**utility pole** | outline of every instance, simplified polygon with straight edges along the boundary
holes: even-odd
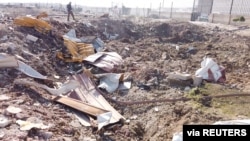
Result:
[[[212,0],[210,11],[210,13],[208,14],[212,15],[211,22],[213,23],[214,16],[213,11],[213,6],[214,0]]]
[[[159,11],[159,17],[160,19],[161,9],[161,4],[160,2]]]
[[[193,21],[194,13],[195,1],[195,0],[193,2],[193,6],[191,16],[191,21]]]
[[[76,0],[75,3],[75,11],[77,9],[76,6]]]
[[[214,0],[212,0],[210,10],[210,15],[212,12],[213,4]]]
[[[173,2],[172,0],[171,7],[170,18],[172,18],[172,12],[173,6]]]
[[[229,14],[229,20],[228,24],[230,24],[231,20],[232,8],[234,1],[235,0],[231,0],[231,4]]]

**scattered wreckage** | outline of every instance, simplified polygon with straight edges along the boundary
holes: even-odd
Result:
[[[105,126],[114,124],[124,120],[126,120],[114,107],[110,105],[108,101],[114,102],[116,105],[129,106],[137,104],[145,104],[161,102],[172,102],[193,100],[190,98],[185,97],[173,99],[162,99],[139,101],[118,101],[108,95],[108,93],[113,93],[119,90],[127,90],[131,89],[133,84],[131,80],[126,79],[125,73],[121,73],[117,68],[123,64],[123,58],[118,53],[113,51],[107,52],[105,49],[104,43],[100,38],[92,37],[76,37],[76,31],[72,28],[69,32],[63,35],[63,43],[66,48],[67,53],[60,51],[56,52],[56,57],[61,60],[67,63],[75,63],[80,64],[76,71],[72,71],[65,82],[58,82],[62,84],[53,88],[47,85],[38,83],[35,79],[47,80],[55,82],[55,80],[47,76],[43,75],[25,63],[25,59],[17,55],[12,55],[5,53],[0,53],[0,68],[12,68],[17,70],[34,79],[25,78],[15,79],[14,84],[28,86],[31,88],[43,89],[51,95],[51,100],[77,110],[73,112],[82,125],[94,127],[100,130]],[[167,79],[170,85],[176,86],[176,84],[184,86],[199,87],[204,80],[216,83],[222,83],[226,80],[224,67],[220,66],[211,58],[205,58],[201,63],[201,68],[196,71],[195,74],[190,74],[178,71],[172,72],[167,74]],[[34,28],[41,33],[47,33],[53,28],[49,24],[40,18],[47,17],[46,13],[42,13],[35,18],[28,16],[15,19],[14,24],[21,26]],[[41,121],[35,117],[31,117],[26,120],[17,120],[16,123],[20,126],[20,130],[26,131],[34,128],[43,129],[47,129],[51,127],[51,125],[46,125]],[[10,114],[17,114],[23,111],[17,107],[10,106],[5,110]],[[6,117],[0,115],[0,127],[5,127],[10,124],[10,120]],[[143,84],[137,86],[149,91],[152,84],[156,83],[158,78],[153,77],[151,85]],[[29,34],[25,38],[33,43],[37,42],[39,38]],[[249,94],[233,94],[229,95],[219,95],[213,97],[241,96],[249,96]],[[0,101],[8,100],[10,98],[5,95],[0,95]],[[192,53],[196,51],[192,46],[187,52]],[[111,39],[111,36],[106,33],[106,27],[105,29],[105,35]],[[212,98],[213,96],[209,96],[200,98]],[[92,70],[97,70],[96,73],[92,73]],[[155,107],[155,111],[159,111],[159,109]],[[179,51],[179,46],[175,48]],[[117,34],[114,38],[118,37]],[[166,58],[167,54],[164,55]]]
[[[76,113],[75,114],[81,123],[86,126],[91,126],[98,127],[98,131],[104,126],[109,124],[118,122],[125,118],[114,109],[105,99],[100,93],[95,85],[91,79],[93,75],[86,69],[71,76],[67,82],[66,82],[60,87],[58,89],[49,87],[46,85],[40,84],[34,81],[26,79],[16,79],[13,83],[20,85],[33,86],[44,89],[52,95],[52,99],[57,102],[68,106],[78,110],[86,114]],[[103,48],[103,43],[100,39],[96,38],[93,42],[93,44],[89,43],[83,43],[80,39],[76,38],[75,30],[71,30],[63,36],[64,44],[67,48],[69,52],[71,57],[66,57],[63,53],[59,52],[57,53],[57,57],[67,62],[81,62],[85,61],[90,64],[92,63],[94,65],[101,68],[101,69],[110,71],[122,62],[122,58],[117,53],[101,52],[100,48]],[[50,78],[41,74],[35,70],[18,59],[17,57],[2,53],[0,56],[0,68],[14,68],[33,78],[46,80]],[[46,13],[42,13],[35,18],[30,16],[19,17],[14,20],[14,24],[21,26],[29,27],[34,28],[38,31],[42,33],[48,32],[52,27],[46,22],[38,18],[47,17]],[[112,92],[118,88],[119,79],[118,77],[116,82],[115,82],[117,86],[110,91],[108,87],[110,84],[105,85],[105,81],[110,82],[106,78],[99,87],[105,88],[108,92]],[[27,35],[26,39],[36,42],[37,38],[31,35]],[[26,124],[24,121],[17,121],[17,123],[21,125]],[[95,55],[95,51],[100,51],[97,53],[97,57],[93,55]],[[29,127],[20,127],[25,130]]]

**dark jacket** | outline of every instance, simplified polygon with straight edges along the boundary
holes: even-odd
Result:
[[[67,5],[67,9],[68,13],[70,11],[72,11],[71,3],[70,3],[68,4]]]

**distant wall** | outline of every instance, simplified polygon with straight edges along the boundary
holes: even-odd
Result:
[[[172,13],[172,18],[177,20],[184,21],[190,21],[191,17],[191,13],[187,13],[181,12],[177,13],[179,12],[174,12],[176,13]]]
[[[227,14],[210,14],[209,18],[209,22],[216,23],[228,24],[229,22],[229,18],[231,17]]]
[[[172,15],[171,12],[161,12],[159,15],[159,12],[155,11],[152,12],[150,12],[150,15],[156,15],[161,17],[162,18],[170,18],[175,19],[181,21],[190,21],[191,17],[191,13],[189,12],[172,12]]]
[[[137,16],[147,17],[148,9],[144,8],[131,8],[130,13],[130,15]]]
[[[108,13],[110,11],[109,8],[105,8],[93,7],[83,7],[83,12],[88,11],[90,11],[94,13]]]

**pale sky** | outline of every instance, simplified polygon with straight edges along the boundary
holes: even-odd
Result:
[[[0,3],[16,2],[19,3],[30,3],[28,2],[37,3],[59,3],[66,4],[70,1],[71,1],[73,6],[74,4],[86,6],[105,7],[111,7],[113,1],[113,5],[116,5],[121,6],[123,2],[124,6],[134,8],[138,7],[139,8],[149,8],[151,4],[152,9],[153,8],[158,8],[163,2],[164,1],[164,7],[171,7],[171,3],[173,2],[173,7],[192,7],[193,3],[194,0],[4,0],[0,0]]]

